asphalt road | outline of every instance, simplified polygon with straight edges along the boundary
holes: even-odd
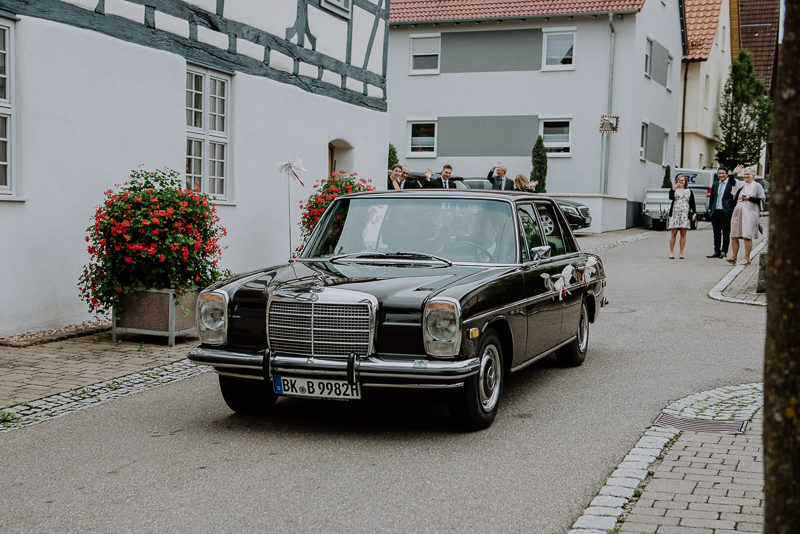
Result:
[[[611,312],[602,313],[591,329],[587,362],[578,369],[559,369],[546,360],[508,379],[497,421],[486,431],[468,434],[455,432],[441,403],[431,396],[408,397],[393,391],[359,403],[320,402],[281,398],[270,416],[248,418],[232,414],[224,405],[212,373],[127,397],[26,428],[0,434],[0,532],[376,532],[469,532],[489,529],[496,532],[566,533],[613,470],[666,404],[690,394],[723,386],[762,381],[765,308],[714,301],[706,294],[731,268],[723,261],[704,258],[711,249],[710,228],[690,231],[685,260],[668,260],[666,232],[603,252]]]

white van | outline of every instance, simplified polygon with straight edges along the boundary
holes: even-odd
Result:
[[[675,178],[678,174],[683,174],[687,177],[689,188],[693,191],[698,215],[698,221],[702,218],[708,219],[707,209],[712,186],[716,177],[716,169],[692,169],[678,168],[673,171],[672,178],[674,184]]]

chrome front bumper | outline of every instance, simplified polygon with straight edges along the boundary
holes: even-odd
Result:
[[[358,357],[352,356],[348,360],[278,354],[267,351],[251,352],[238,352],[209,348],[199,345],[190,351],[188,358],[196,364],[212,366],[219,374],[255,379],[271,379],[272,375],[307,377],[322,377],[352,381],[357,380],[363,387],[404,387],[447,388],[460,387],[469,376],[478,373],[480,366],[479,358],[455,361],[428,360],[424,356],[414,359],[400,359],[377,356]],[[268,366],[263,365],[266,353]]]

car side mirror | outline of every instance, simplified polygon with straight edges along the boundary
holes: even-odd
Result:
[[[539,246],[531,248],[532,257],[533,255],[532,261],[537,264],[543,260],[551,258],[552,248],[548,245],[543,246]]]

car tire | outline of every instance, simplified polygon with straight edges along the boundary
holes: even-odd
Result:
[[[567,345],[561,348],[556,351],[556,359],[559,365],[566,367],[576,367],[582,365],[585,360],[588,348],[589,336],[589,322],[588,308],[586,302],[582,300],[580,315],[575,339]]]
[[[449,407],[450,414],[459,427],[465,430],[472,431],[482,430],[490,426],[496,417],[504,379],[502,348],[497,334],[492,329],[484,333],[477,352],[480,356],[480,371],[466,380],[464,386],[455,391],[450,400]]]
[[[272,390],[270,382],[264,380],[235,378],[219,374],[219,384],[222,395],[229,408],[238,414],[251,415],[267,413],[277,400],[277,396]]]
[[[542,213],[540,218],[544,229],[545,235],[549,236],[553,234],[555,229],[555,222],[549,214]]]

